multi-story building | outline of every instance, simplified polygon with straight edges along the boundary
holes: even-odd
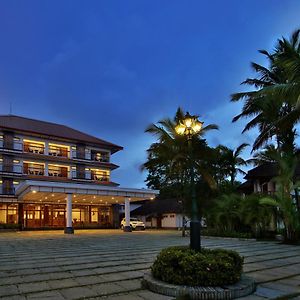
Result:
[[[123,149],[122,147],[84,133],[66,126],[12,115],[0,116],[0,224],[17,224],[21,228],[56,228],[67,227],[71,232],[73,227],[115,227],[119,225],[119,217],[118,210],[119,204],[124,203],[127,208],[127,219],[130,202],[137,200],[154,197],[157,192],[141,189],[128,189],[121,188],[111,180],[111,171],[119,167],[111,162],[111,155]]]

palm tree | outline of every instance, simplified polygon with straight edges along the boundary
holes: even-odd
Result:
[[[217,198],[216,206],[214,212],[216,224],[222,231],[226,231],[231,232],[238,228],[238,224],[239,225],[241,220],[240,217],[241,217],[240,210],[240,196],[236,194],[224,194]]]
[[[254,88],[250,91],[232,94],[231,101],[244,101],[244,105],[241,113],[233,118],[233,123],[242,118],[252,118],[244,128],[243,132],[258,126],[260,132],[253,145],[253,150],[256,150],[264,145],[274,137],[275,137],[278,146],[286,152],[293,151],[296,132],[294,126],[300,117],[300,110],[297,104],[297,100],[300,94],[300,77],[295,73],[300,70],[299,55],[300,51],[299,42],[299,29],[292,36],[290,41],[284,39],[278,40],[277,46],[271,54],[265,50],[258,51],[267,58],[270,67],[266,67],[252,62],[252,66],[258,77],[246,79],[243,83]],[[297,62],[299,64],[297,69]]]
[[[271,95],[274,97],[279,97],[286,100],[284,101],[289,105],[289,109],[285,115],[278,121],[278,125],[285,127],[289,126],[291,124],[295,124],[299,122],[300,116],[300,28],[291,35],[290,39],[283,38],[278,40],[276,48],[276,53],[275,66],[279,69],[284,70],[286,78],[285,82],[268,88],[261,92],[267,95]]]
[[[300,184],[298,183],[294,183],[295,170],[297,165],[297,159],[294,155],[276,153],[278,154],[274,158],[278,165],[279,170],[279,174],[274,180],[276,184],[276,192],[274,197],[266,197],[261,199],[260,203],[278,208],[281,214],[281,218],[283,222],[285,229],[285,240],[290,242],[294,242],[298,240],[300,236],[300,212],[296,204],[292,200],[291,191],[298,188]]]
[[[274,221],[274,210],[268,206],[261,203],[261,196],[256,194],[251,194],[253,195],[248,195],[240,199],[241,208],[240,209],[241,218],[246,225],[250,226],[252,231],[256,237],[263,237],[271,223]]]
[[[232,186],[234,185],[236,178],[237,174],[247,174],[240,168],[248,165],[248,162],[241,157],[241,155],[243,151],[248,145],[249,144],[243,143],[235,149],[231,149],[225,146],[221,145],[219,145],[216,149],[218,152],[218,158],[220,162],[220,167],[223,171],[224,174],[230,177],[230,181]]]
[[[172,185],[177,187],[176,193],[178,198],[182,200],[186,204],[184,200],[186,193],[190,184],[190,155],[192,155],[194,162],[194,169],[196,176],[195,180],[205,180],[213,189],[215,184],[215,183],[208,167],[208,162],[211,151],[203,137],[208,130],[218,129],[217,125],[213,124],[205,126],[201,129],[200,134],[192,137],[192,151],[189,150],[186,140],[186,137],[178,135],[175,130],[175,128],[179,121],[184,119],[184,111],[179,107],[173,119],[168,118],[161,120],[156,124],[152,124],[146,128],[146,132],[151,134],[157,137],[157,142],[153,143],[147,151],[148,155],[147,161],[142,165],[142,169],[147,169],[150,175],[157,174],[161,179],[153,178],[160,183],[159,188],[165,188]]]
[[[179,107],[173,119],[168,118],[161,120],[156,124],[152,124],[146,128],[145,132],[150,133],[157,137],[158,141],[152,144],[148,150],[148,157],[147,162],[143,164],[142,169],[147,169],[160,168],[165,178],[165,183],[172,181],[176,181],[180,183],[184,183],[188,181],[188,175],[189,151],[185,136],[180,136],[176,133],[175,128],[178,122],[184,118],[184,111]],[[203,137],[208,130],[218,129],[218,126],[213,123],[202,128],[198,136],[193,136],[192,143],[192,154],[199,171],[201,172],[200,165],[204,167],[204,158],[208,157],[209,149]],[[202,176],[207,176],[207,175],[203,168],[203,172]]]

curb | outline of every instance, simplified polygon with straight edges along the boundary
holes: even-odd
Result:
[[[196,286],[198,287],[180,286],[171,284],[163,282],[153,278],[151,274],[145,274],[142,283],[143,287],[147,288],[153,292],[173,297],[176,297],[186,295],[190,296],[191,299],[200,300],[205,299],[233,299],[246,296],[252,294],[256,289],[256,285],[255,281],[251,278],[247,276],[243,275],[240,281],[232,285],[228,285],[220,287],[206,287]]]

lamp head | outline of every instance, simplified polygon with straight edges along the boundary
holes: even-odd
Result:
[[[188,113],[190,112],[187,112],[183,120],[179,122],[179,123],[175,128],[176,133],[180,135],[184,135],[191,136],[191,135],[199,133],[201,131],[203,123],[198,120],[198,116],[193,116]]]

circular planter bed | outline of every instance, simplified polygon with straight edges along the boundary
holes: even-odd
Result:
[[[176,297],[182,295],[189,295],[191,299],[231,299],[248,295],[255,290],[255,282],[251,279],[242,275],[243,259],[237,252],[223,249],[202,249],[199,253],[187,247],[169,247],[160,252],[151,268],[151,274],[146,274],[143,282],[144,286],[155,292]]]
[[[246,276],[242,276],[240,281],[235,284],[231,285],[216,287],[209,287],[195,286],[197,287],[183,286],[175,285],[163,282],[153,278],[152,274],[145,274],[142,283],[143,286],[153,292],[173,297],[188,296],[192,299],[233,299],[246,296],[251,294],[255,291],[256,287],[254,280]]]

